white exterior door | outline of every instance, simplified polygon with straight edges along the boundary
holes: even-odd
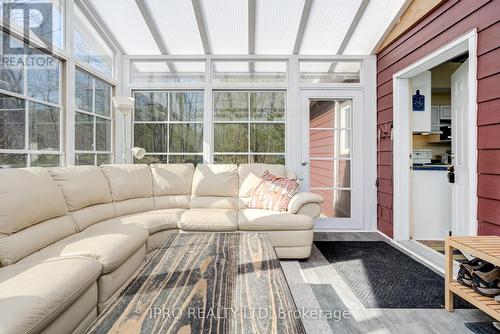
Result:
[[[322,206],[322,213],[315,223],[316,228],[327,228],[358,229],[363,228],[363,213],[362,172],[363,168],[362,155],[362,90],[301,90],[301,106],[300,110],[302,130],[301,137],[301,166],[300,175],[303,180],[302,189],[322,195],[325,200]]]
[[[455,181],[452,185],[451,195],[452,209],[452,235],[469,235],[471,232],[469,226],[472,224],[468,221],[469,213],[469,206],[476,204],[468,201],[468,194],[469,186],[468,182],[470,165],[470,157],[468,157],[467,150],[469,144],[467,140],[469,137],[468,131],[472,131],[467,120],[469,115],[468,108],[469,104],[468,97],[468,81],[469,61],[467,60],[451,75],[451,95],[452,123],[452,163],[454,167]]]

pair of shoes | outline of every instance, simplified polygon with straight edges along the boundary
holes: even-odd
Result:
[[[461,263],[457,278],[457,281],[463,285],[472,288],[473,284],[473,275],[474,271],[479,270],[482,266],[486,266],[490,267],[490,264],[483,260],[478,258],[474,258],[470,260],[462,263]]]
[[[484,296],[493,297],[500,295],[500,268],[492,264],[477,258],[471,260],[461,264],[457,279],[458,282],[468,287],[472,287],[476,292]]]

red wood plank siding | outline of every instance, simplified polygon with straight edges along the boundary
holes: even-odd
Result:
[[[500,40],[500,0],[448,0],[436,9],[377,55],[377,123],[380,128],[390,128],[393,118],[393,111],[392,78],[393,74],[412,64],[432,52],[474,28],[478,30],[478,174],[478,233],[500,235]],[[378,176],[379,180],[378,195],[378,229],[388,236],[393,237],[392,206],[392,141],[385,136],[378,141]]]

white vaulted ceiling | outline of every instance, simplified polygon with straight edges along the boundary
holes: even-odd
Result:
[[[132,55],[156,55],[160,54],[181,55],[290,55],[294,54],[305,55],[365,55],[373,53],[375,48],[401,14],[408,4],[410,0],[211,0],[80,0],[109,32],[125,54]]]

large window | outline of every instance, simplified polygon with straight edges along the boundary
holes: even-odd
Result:
[[[199,163],[203,161],[203,92],[199,91],[137,91],[133,94],[135,99],[134,120],[134,145],[145,149],[147,153],[146,158],[135,162],[146,163],[179,163],[186,162]]]
[[[254,91],[250,92],[236,91],[218,91],[213,94],[214,112],[214,163],[276,163],[285,164],[285,92],[279,91]]]
[[[62,157],[61,134],[62,103],[61,98],[61,62],[52,56],[41,54],[34,54],[29,56],[23,55],[13,55],[20,61],[12,62],[1,62],[0,67],[0,167],[53,166],[60,166]],[[47,62],[42,66],[34,66],[27,58],[39,57]],[[10,45],[22,45],[19,41],[11,38]]]
[[[97,71],[110,77],[113,77],[113,71],[114,53],[112,49],[98,33],[79,8],[75,4],[74,9],[74,20],[73,43],[73,53],[76,58],[85,63]]]
[[[75,165],[97,164],[98,165],[112,162],[112,124],[111,101],[112,87],[107,83],[90,75],[83,71],[77,70],[75,76]]]

